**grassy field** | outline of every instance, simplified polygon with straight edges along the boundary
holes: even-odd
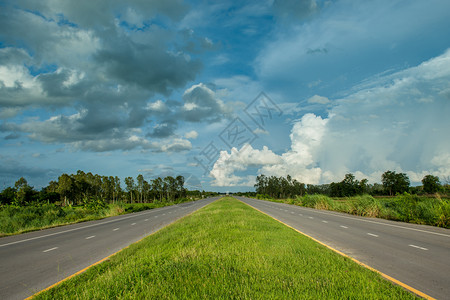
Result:
[[[105,204],[100,207],[62,207],[58,205],[47,204],[36,206],[26,206],[22,207],[6,206],[0,208],[0,237],[3,236],[17,234],[59,226],[81,222],[100,219],[113,216],[171,205],[174,203],[138,203],[130,204],[121,203],[117,204]]]
[[[104,262],[40,295],[35,299],[228,299],[402,299],[413,299],[415,296],[348,259],[339,255],[265,215],[234,199],[228,197],[211,204],[131,246]]]
[[[264,197],[262,199],[320,209],[338,211],[361,216],[382,218],[391,220],[450,228],[450,201],[447,199],[442,199],[438,197],[428,197],[406,194],[388,198],[375,198],[369,195],[364,195],[352,197],[335,199],[322,195],[308,195],[291,199],[275,199]]]

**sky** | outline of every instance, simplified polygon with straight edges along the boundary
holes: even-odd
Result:
[[[381,0],[377,1],[323,0],[210,1],[182,0],[147,1],[89,0],[72,1],[50,0],[0,0],[0,189],[13,185],[22,176],[37,189],[43,187],[63,173],[72,174],[80,170],[106,176],[135,177],[141,173],[147,181],[162,176],[185,176],[187,188],[220,191],[252,191],[257,175],[291,176],[304,184],[320,184],[341,181],[346,173],[353,173],[357,179],[367,178],[370,183],[380,182],[382,173],[388,170],[406,173],[414,186],[427,174],[438,176],[444,184],[450,177],[450,4],[448,0]]]

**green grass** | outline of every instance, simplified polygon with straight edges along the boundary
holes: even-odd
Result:
[[[242,203],[229,197],[215,202],[167,227],[122,251],[105,262],[91,268],[84,273],[66,281],[52,289],[38,295],[35,299],[298,299],[414,299],[414,295],[385,280],[378,274],[368,270]]]
[[[103,207],[90,208],[82,207],[62,207],[58,205],[50,204],[45,204],[37,206],[33,205],[20,207],[12,206],[8,206],[0,207],[0,237],[54,227],[93,220],[96,220],[108,217],[150,209],[175,204],[164,202],[162,203],[140,203],[128,204],[124,203],[104,205]]]
[[[412,195],[406,193],[392,198],[375,198],[369,195],[364,195],[346,198],[334,199],[324,195],[308,195],[291,199],[271,199],[266,197],[263,199],[277,202],[281,202],[319,209],[332,210],[361,216],[382,218],[391,220],[450,228],[450,201],[447,199],[442,199],[438,197],[429,197]]]

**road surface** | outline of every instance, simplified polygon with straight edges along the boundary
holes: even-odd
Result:
[[[101,220],[86,222],[13,236],[0,238],[0,299],[23,299],[73,274],[110,255],[179,219],[218,199],[212,198],[144,211],[142,212],[112,217]]]
[[[450,299],[450,230],[442,228],[354,216],[347,214],[307,208],[285,204],[239,197],[235,197],[245,203],[341,252],[430,296],[439,299]]]

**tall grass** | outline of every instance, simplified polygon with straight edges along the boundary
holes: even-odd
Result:
[[[140,203],[128,204],[124,203],[112,204],[100,204],[91,202],[87,205],[76,207],[69,206],[63,207],[53,204],[32,205],[20,207],[18,206],[6,206],[0,207],[0,237],[6,235],[17,234],[37,230],[63,225],[105,218],[122,214],[136,212],[174,204],[165,202],[157,203]]]
[[[428,197],[413,195],[406,193],[392,198],[375,198],[369,195],[364,195],[347,198],[343,198],[336,200],[324,195],[307,195],[293,199],[283,199],[281,202],[319,209],[338,211],[361,216],[379,218],[421,224],[450,228],[450,201],[446,199],[442,199],[438,197]]]
[[[385,280],[379,275],[332,251],[242,203],[230,198],[225,198],[214,203],[185,218],[130,247],[102,263],[48,291],[38,295],[35,299],[413,299],[413,295]]]

